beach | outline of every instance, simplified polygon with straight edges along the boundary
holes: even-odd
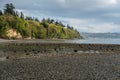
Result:
[[[0,69],[0,80],[119,80],[120,78],[120,45],[110,44],[86,44],[66,43],[47,43],[41,42],[43,43],[37,42],[32,42],[34,43],[28,42],[11,41],[9,42],[0,43]]]

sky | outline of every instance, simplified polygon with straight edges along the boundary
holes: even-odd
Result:
[[[4,5],[7,3],[12,3],[14,4],[17,11],[22,11],[25,15],[29,16],[36,17],[41,20],[43,18],[49,18],[57,20],[63,22],[64,24],[68,24],[72,26],[80,32],[100,33],[109,33],[107,32],[113,33],[115,32],[120,33],[120,0],[0,0],[0,9],[4,9]]]

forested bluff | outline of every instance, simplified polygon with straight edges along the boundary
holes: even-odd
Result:
[[[0,38],[5,39],[71,39],[82,38],[82,37],[78,31],[72,27],[68,25],[64,25],[63,23],[59,21],[55,21],[54,19],[46,18],[48,19],[43,18],[41,21],[37,18],[26,16],[21,12],[19,12],[15,10],[15,6],[11,3],[7,3],[9,4],[5,4],[5,6],[3,10],[0,10]]]

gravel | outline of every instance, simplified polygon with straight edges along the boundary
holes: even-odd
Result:
[[[72,54],[67,54],[55,55],[49,56],[49,55],[41,57],[35,57],[16,59],[9,59],[1,61],[0,62],[0,80],[120,80],[120,55],[119,53],[103,54],[80,54],[70,53]]]

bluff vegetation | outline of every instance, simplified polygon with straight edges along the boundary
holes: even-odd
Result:
[[[76,30],[72,27],[68,25],[66,26],[62,23],[58,21],[52,20],[54,19],[48,19],[50,18],[46,19],[44,18],[40,21],[36,18],[29,17],[27,16],[23,16],[25,15],[21,12],[15,11],[15,8],[13,4],[11,3],[5,5],[5,9],[4,10],[0,10],[0,38],[9,39],[18,39],[22,38],[21,39],[27,38],[34,39],[32,38],[39,39],[65,39],[82,38],[77,30]]]

